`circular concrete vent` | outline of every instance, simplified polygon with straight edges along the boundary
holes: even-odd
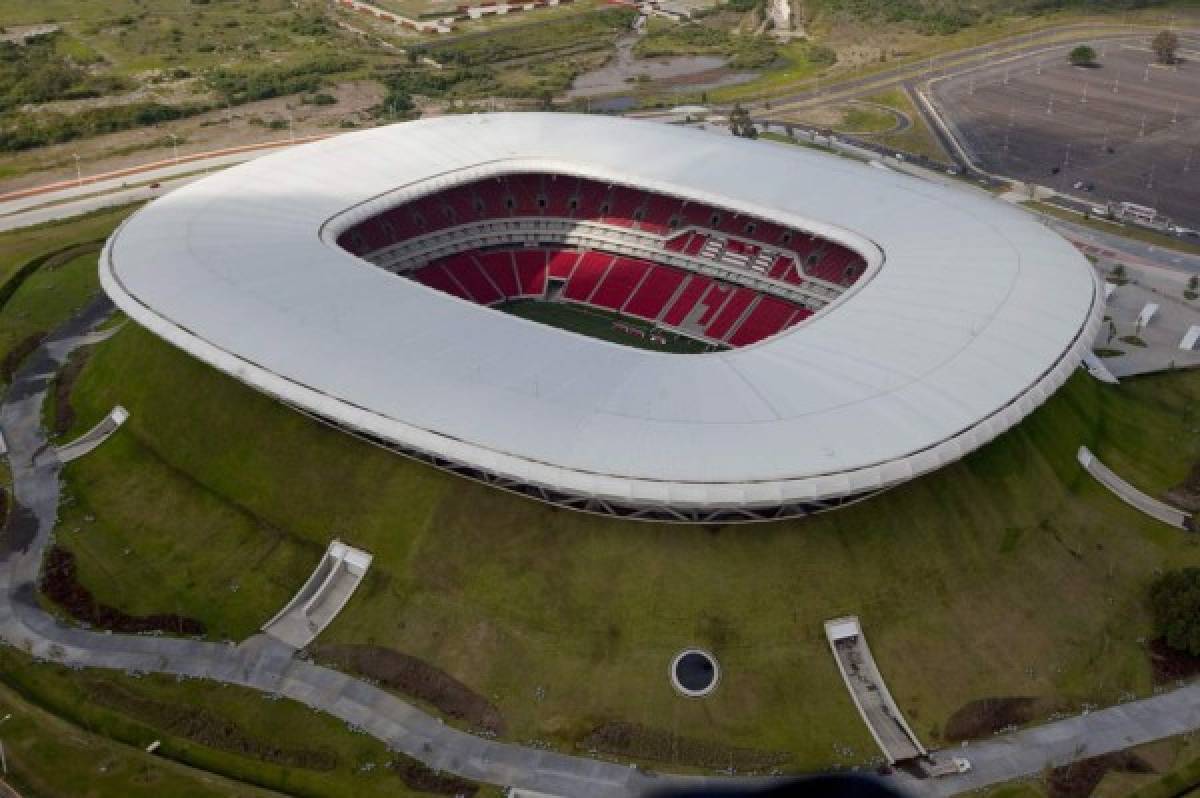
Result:
[[[714,656],[706,651],[695,649],[686,649],[675,656],[670,667],[670,677],[673,687],[681,694],[690,697],[701,697],[709,694],[716,688],[720,677],[720,669]]]

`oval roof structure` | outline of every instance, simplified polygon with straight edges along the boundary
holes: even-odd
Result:
[[[728,519],[792,515],[861,496],[954,461],[1019,421],[1060,386],[1088,350],[1102,317],[1097,278],[1083,256],[1024,212],[973,190],[948,187],[816,152],[642,121],[566,114],[495,114],[429,119],[349,134],[259,158],[176,190],[132,216],[110,239],[101,260],[101,280],[112,299],[137,322],[198,358],[277,398],[435,463],[570,506],[650,517]],[[373,212],[466,178],[533,170],[588,176],[688,197],[782,221],[871,252],[872,274],[809,321],[757,345],[705,355],[673,355],[624,347],[537,324],[461,300],[389,273],[335,246],[337,234]]]

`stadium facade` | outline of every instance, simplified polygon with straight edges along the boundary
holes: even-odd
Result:
[[[567,114],[494,114],[431,119],[349,134],[257,159],[176,190],[132,216],[111,236],[100,262],[106,293],[136,322],[201,360],[305,413],[404,454],[511,491],[575,509],[641,519],[724,522],[789,517],[840,506],[951,463],[1012,427],[1048,398],[1077,368],[1101,324],[1103,301],[1096,275],[1082,255],[1027,214],[977,191],[929,182],[820,153],[656,123]],[[653,338],[630,347],[531,322],[495,308],[517,298],[567,303],[639,320]],[[652,349],[658,334],[692,338],[707,354],[674,354]]]

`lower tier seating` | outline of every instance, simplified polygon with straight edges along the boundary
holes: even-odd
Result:
[[[516,299],[545,297],[552,284],[561,287],[561,300],[617,312],[652,322],[657,326],[720,344],[741,348],[776,334],[812,315],[808,309],[779,298],[701,275],[640,259],[587,250],[528,248],[502,248],[460,253],[445,257],[409,272],[404,275],[437,290],[477,304],[493,305]]]

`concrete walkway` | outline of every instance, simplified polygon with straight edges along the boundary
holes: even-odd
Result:
[[[1077,453],[1077,459],[1083,468],[1098,481],[1124,502],[1147,515],[1161,522],[1185,531],[1190,531],[1191,519],[1189,514],[1177,508],[1157,500],[1134,487],[1119,476],[1098,459],[1086,446],[1081,446]]]
[[[0,638],[36,657],[73,666],[171,674],[229,683],[291,698],[365,730],[394,749],[431,767],[477,781],[570,798],[611,798],[640,796],[669,787],[762,786],[766,779],[662,776],[631,767],[488,740],[454,729],[392,694],[344,674],[295,659],[293,649],[262,634],[236,645],[175,638],[105,634],[63,625],[38,606],[36,595],[41,558],[56,523],[62,464],[41,428],[41,411],[49,383],[74,349],[101,338],[93,332],[114,310],[106,298],[98,298],[51,335],[19,368],[0,408],[0,427],[8,441],[14,501],[0,543]],[[1200,728],[1200,685],[1193,685],[1154,697],[1059,721],[1008,736],[970,745],[966,752],[974,766],[971,773],[938,780],[919,780],[897,773],[893,782],[917,795],[947,796],[1039,772],[1046,765],[1059,765]]]
[[[128,418],[129,414],[124,408],[118,405],[103,419],[92,428],[76,439],[57,448],[56,453],[60,462],[65,464],[81,457],[93,451],[108,439]]]
[[[968,757],[972,764],[972,772],[943,779],[917,780],[904,775],[899,778],[900,785],[914,794],[932,796],[949,796],[1026,776],[1036,775],[1047,767],[1055,767],[1191,731],[1200,727],[1200,685],[1192,685],[1153,697],[1081,715],[953,750],[954,755]]]

